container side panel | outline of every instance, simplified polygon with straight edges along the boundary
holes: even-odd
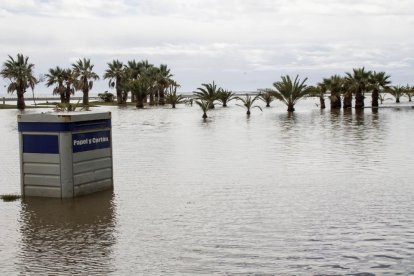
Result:
[[[108,157],[103,157],[105,158],[102,158],[80,162],[74,164],[73,169],[74,174],[77,174],[89,171],[92,171],[107,168],[111,168],[112,166],[112,159]]]
[[[58,154],[59,152],[59,145],[58,136],[56,135],[39,135],[23,134],[23,153],[27,153],[50,154]]]

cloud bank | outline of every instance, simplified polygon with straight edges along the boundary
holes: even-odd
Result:
[[[9,54],[13,56],[20,53],[30,56],[31,62],[35,63],[37,73],[46,73],[49,68],[56,66],[68,67],[76,58],[89,57],[95,65],[95,71],[102,76],[108,62],[115,58],[124,61],[134,59],[139,60],[146,59],[155,64],[166,63],[171,68],[176,80],[182,85],[181,91],[191,92],[204,82],[214,81],[226,88],[241,91],[248,91],[270,86],[283,74],[299,74],[314,83],[333,74],[341,74],[361,65],[372,70],[383,70],[390,74],[394,83],[413,83],[414,71],[414,6],[410,0],[393,1],[351,0],[346,1],[328,0],[225,0],[186,0],[131,1],[127,0],[59,0],[55,1],[35,0],[0,0],[0,62],[4,62]],[[99,81],[93,90],[97,93],[108,89],[105,81]],[[41,84],[37,90],[48,91]]]

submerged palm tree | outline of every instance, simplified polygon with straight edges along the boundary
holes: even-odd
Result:
[[[210,105],[211,105],[210,101],[204,100],[200,99],[202,100],[196,100],[195,103],[202,109],[203,113],[203,114],[202,118],[205,119],[209,116],[207,116],[207,111],[211,108]]]
[[[108,67],[103,77],[105,79],[109,79],[109,87],[114,88],[115,86],[116,92],[117,102],[118,104],[122,104],[124,103],[123,99],[122,82],[124,81],[125,77],[125,73],[124,66],[122,62],[118,60],[113,60],[112,63],[107,63]]]
[[[55,85],[56,85],[54,89],[53,90],[53,94],[55,95],[59,95],[60,97],[61,103],[66,103],[66,88],[64,84],[66,75],[65,70],[57,66],[57,67],[49,69],[49,73],[45,75],[46,79],[46,86],[49,87]]]
[[[144,101],[145,103],[150,92],[148,83],[145,79],[141,78],[143,79],[138,79],[130,80],[128,84],[129,89],[135,97],[136,101],[136,107],[139,108],[144,108]]]
[[[349,92],[355,94],[355,109],[360,109],[364,108],[364,104],[365,92],[367,92],[369,88],[369,83],[370,77],[372,73],[371,71],[365,71],[364,67],[356,69],[354,68],[352,73],[346,73],[347,89],[348,87]]]
[[[15,59],[9,55],[9,59],[3,64],[3,68],[0,72],[3,78],[8,79],[10,83],[6,91],[9,93],[17,92],[17,108],[21,110],[25,109],[25,105],[24,94],[26,92],[27,88],[31,88],[33,90],[38,81],[33,75],[34,64],[28,62],[29,57],[26,57],[21,54],[17,54],[17,58]]]
[[[320,102],[320,107],[321,109],[325,109],[326,107],[325,102],[325,98],[324,98],[326,91],[326,85],[325,87],[324,83],[320,83],[316,86],[310,86],[309,89],[310,93],[309,94],[314,97],[318,97]]]
[[[223,89],[220,88],[217,93],[217,100],[221,102],[223,107],[227,107],[227,103],[234,99],[235,99],[235,93],[232,92],[227,90]]]
[[[157,102],[158,104],[163,105],[165,104],[165,91],[170,85],[170,84],[174,82],[171,78],[174,76],[171,73],[169,68],[165,64],[161,64],[158,69],[155,77],[157,96],[156,94]]]
[[[292,82],[290,76],[286,76],[281,76],[282,80],[278,82],[273,82],[273,86],[277,89],[272,91],[272,95],[277,99],[281,101],[287,105],[287,111],[292,113],[295,109],[294,106],[299,100],[306,96],[310,93],[310,88],[304,83],[307,81],[307,77],[302,81],[300,81],[298,74]]]
[[[242,101],[243,105],[238,105],[237,103],[238,106],[245,107],[247,111],[246,112],[247,115],[249,116],[251,113],[251,109],[256,108],[260,109],[262,112],[262,108],[260,106],[256,105],[254,105],[254,102],[260,99],[260,94],[253,97],[247,94],[246,95],[245,97],[237,97],[238,100]]]
[[[73,70],[73,74],[76,79],[76,81],[75,86],[76,90],[81,90],[83,93],[83,105],[88,106],[89,104],[89,91],[92,89],[93,85],[93,81],[99,79],[99,77],[93,70],[94,65],[91,64],[90,59],[82,58],[84,59],[79,59],[76,63],[72,64]]]
[[[169,91],[166,94],[165,98],[165,102],[172,105],[172,108],[175,108],[177,104],[183,103],[185,102],[185,98],[181,95],[177,95],[176,93],[177,87],[179,87],[178,83],[172,82],[169,87]]]
[[[270,107],[270,103],[274,100],[274,97],[273,97],[271,92],[273,91],[266,89],[262,91],[261,91],[259,95],[259,97],[262,101],[266,103],[266,107]]]
[[[331,109],[340,109],[342,104],[341,103],[341,94],[343,93],[344,83],[344,79],[338,75],[334,75],[329,78],[324,78],[322,84],[327,89],[325,90],[330,92],[329,100],[330,98],[330,105]]]
[[[391,82],[389,79],[391,77],[384,72],[376,72],[374,71],[370,76],[369,81],[372,91],[371,98],[372,96],[372,108],[378,108],[378,101],[380,97],[380,93],[383,91],[389,90]]]
[[[411,86],[407,84],[405,94],[408,98],[409,102],[413,101],[412,100],[413,95],[414,97],[414,86]]]
[[[215,102],[218,98],[218,94],[219,88],[217,88],[217,86],[213,80],[213,83],[209,84],[202,84],[203,87],[197,88],[198,91],[193,92],[193,93],[198,100],[208,101],[210,103],[209,106],[210,109],[214,108],[214,100]]]
[[[67,68],[68,69],[65,69],[63,73],[64,77],[65,87],[65,101],[66,103],[70,103],[71,94],[72,95],[74,95],[75,91],[75,90],[74,86],[76,82],[76,78],[75,78],[71,69]]]
[[[393,86],[390,90],[389,88],[388,93],[395,97],[396,103],[400,103],[400,99],[406,92],[406,87],[402,86],[398,85],[400,86]]]

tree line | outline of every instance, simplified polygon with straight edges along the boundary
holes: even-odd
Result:
[[[78,91],[83,92],[83,106],[89,106],[89,93],[93,86],[94,81],[98,80],[99,76],[93,70],[94,66],[89,59],[84,58],[78,60],[72,64],[70,68],[62,68],[58,66],[49,69],[48,73],[42,77],[36,78],[34,75],[34,64],[29,62],[29,58],[19,53],[16,58],[9,56],[9,59],[4,63],[0,72],[1,76],[9,81],[7,92],[10,93],[16,92],[17,96],[17,108],[22,110],[25,109],[25,104],[24,95],[28,89],[34,89],[35,85],[45,80],[47,87],[53,87],[53,94],[60,96],[61,103],[69,103],[71,95]],[[179,84],[172,79],[172,75],[167,65],[162,64],[158,67],[151,64],[146,60],[137,62],[136,60],[129,61],[125,64],[118,60],[114,60],[106,65],[108,66],[102,78],[109,80],[109,86],[116,89],[116,98],[118,104],[125,104],[130,93],[132,102],[136,102],[136,107],[141,108],[148,97],[150,105],[158,104],[162,105],[165,104],[165,93],[168,91],[175,92]]]
[[[207,110],[214,108],[215,103],[220,102],[225,108],[228,102],[235,99],[242,102],[242,106],[247,109],[249,115],[251,108],[256,107],[254,103],[258,100],[263,100],[268,107],[272,101],[276,99],[287,105],[287,111],[291,112],[295,111],[295,104],[304,97],[318,97],[320,101],[320,109],[326,108],[325,97],[329,97],[331,109],[351,108],[362,109],[365,105],[365,94],[371,93],[372,108],[377,108],[385,99],[385,95],[389,94],[395,97],[397,104],[402,96],[407,96],[410,102],[414,93],[414,86],[391,85],[390,76],[384,72],[368,71],[363,67],[354,69],[341,76],[337,74],[325,79],[313,86],[306,84],[307,78],[301,80],[297,75],[294,79],[289,76],[282,76],[280,81],[273,82],[273,88],[261,89],[257,96],[236,97],[234,92],[218,87],[215,83],[203,84],[193,92],[197,103],[203,111],[203,117],[207,116]],[[117,104],[125,104],[130,94],[131,101],[136,103],[136,108],[141,108],[149,101],[149,105],[170,103],[173,108],[185,100],[183,96],[176,94],[176,90],[179,85],[174,79],[168,66],[163,64],[157,67],[145,60],[138,62],[134,60],[129,61],[125,64],[118,60],[108,63],[103,78],[108,80],[108,85],[116,90],[116,98]],[[94,66],[89,59],[84,58],[78,60],[68,68],[53,67],[43,76],[47,87],[53,87],[53,95],[59,95],[62,103],[69,103],[71,95],[78,91],[83,92],[83,105],[89,106],[89,92],[93,86],[93,82],[100,78],[93,70]],[[8,60],[3,64],[0,75],[10,82],[6,90],[10,93],[17,92],[17,109],[25,109],[24,95],[28,88],[33,90],[36,85],[44,79],[34,77],[34,65],[28,61],[28,57],[18,53],[16,58],[9,56]]]

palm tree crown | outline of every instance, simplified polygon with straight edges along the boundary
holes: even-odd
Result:
[[[18,54],[16,59],[9,55],[9,59],[3,65],[3,67],[0,73],[2,77],[8,79],[10,83],[7,89],[7,93],[12,93],[16,91],[18,97],[17,108],[23,110],[25,107],[24,94],[29,87],[33,90],[38,81],[33,75],[34,64],[28,62],[29,57],[26,57],[22,54]]]
[[[202,84],[203,87],[197,88],[198,91],[193,92],[193,93],[196,97],[196,99],[207,101],[210,103],[209,107],[210,109],[214,108],[214,100],[215,102],[218,98],[218,94],[219,88],[217,88],[217,86],[214,81],[212,83],[208,84]]]
[[[105,79],[109,79],[109,83],[108,84],[111,88],[115,87],[117,96],[117,101],[118,105],[123,103],[122,90],[122,81],[124,80],[125,76],[125,72],[123,63],[118,60],[113,60],[112,63],[107,63],[108,67],[108,68],[105,72],[103,78]]]
[[[45,74],[46,80],[46,86],[49,87],[55,85],[56,85],[54,89],[53,90],[53,94],[55,95],[59,95],[61,100],[61,103],[65,103],[65,95],[66,89],[64,85],[65,79],[66,77],[65,70],[61,68],[58,66],[54,67],[56,68],[51,68],[49,69],[49,73]]]
[[[307,81],[307,77],[302,81],[300,81],[298,74],[293,81],[288,75],[286,76],[281,76],[282,80],[277,82],[273,82],[273,86],[277,89],[272,91],[272,95],[277,99],[285,103],[288,107],[287,111],[292,112],[295,110],[294,105],[301,99],[306,96],[310,93],[309,87],[304,83]]]
[[[77,90],[81,90],[83,93],[83,104],[88,106],[89,102],[89,91],[92,89],[93,85],[93,80],[97,80],[100,78],[99,77],[93,70],[94,65],[91,64],[90,59],[82,58],[84,59],[79,59],[76,63],[72,64],[73,70],[73,74],[77,81],[76,82],[75,87]]]

